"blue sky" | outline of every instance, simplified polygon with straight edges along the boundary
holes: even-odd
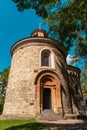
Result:
[[[2,71],[2,70],[10,65],[11,61],[10,49],[13,44],[19,40],[30,36],[32,31],[39,28],[39,24],[42,22],[42,18],[41,18],[36,15],[34,10],[26,10],[23,12],[19,12],[17,9],[16,4],[11,1],[13,0],[0,0],[0,71]],[[48,31],[48,30],[46,25],[41,27],[47,31]],[[75,64],[75,66],[79,66],[79,64]],[[72,52],[71,50],[70,53]]]
[[[11,62],[10,49],[13,44],[17,41],[23,38],[28,37],[31,35],[31,32],[39,27],[39,23],[42,22],[42,19],[36,15],[34,11],[32,10],[26,10],[23,12],[22,13],[17,10],[16,5],[11,1],[13,0],[0,0],[0,71],[1,71],[5,68],[9,66]],[[47,26],[42,26],[43,29],[47,30]]]

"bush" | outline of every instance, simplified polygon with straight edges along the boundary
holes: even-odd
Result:
[[[1,97],[0,100],[0,114],[2,114],[4,103],[4,97]]]

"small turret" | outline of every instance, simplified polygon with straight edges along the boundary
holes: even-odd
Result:
[[[48,33],[44,30],[40,29],[36,29],[38,30],[34,30],[31,35],[31,37],[42,37],[47,38],[48,37]]]

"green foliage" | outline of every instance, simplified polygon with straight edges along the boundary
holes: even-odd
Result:
[[[60,0],[53,0],[55,1],[49,0],[11,0],[16,3],[18,10],[22,11],[26,9],[30,9],[31,8],[35,10],[37,15],[42,17],[43,19],[43,23],[48,24],[50,37],[55,39],[57,40],[66,47],[67,51],[68,50],[73,47],[74,47],[74,51],[77,56],[83,59],[85,59],[84,65],[85,64],[87,67],[87,0],[64,0],[66,1]],[[81,79],[82,84],[86,82],[87,80],[87,68],[84,68],[83,70],[82,68]]]
[[[87,86],[83,85],[85,86],[82,86],[82,90],[83,96],[86,100],[87,98]]]
[[[51,37],[53,37],[57,39],[62,44],[67,48],[68,51],[69,49],[73,45],[77,48],[78,54],[82,56],[87,55],[87,50],[84,50],[84,49],[84,45],[85,47],[87,47],[87,43],[85,43],[81,48],[81,42],[84,40],[85,41],[87,37],[86,38],[87,30],[87,23],[86,19],[87,13],[86,9],[87,7],[87,2],[84,0],[82,1],[78,0],[74,0],[76,1],[71,4],[66,5],[65,8],[63,5],[63,8],[58,11],[58,9],[50,14],[46,20],[45,20],[49,25],[49,30]],[[85,34],[83,35],[82,36],[82,32],[85,32]],[[82,50],[79,52],[79,47]],[[84,53],[80,53],[80,52],[84,52],[83,51],[85,52]],[[85,35],[85,37],[83,36]]]
[[[57,40],[67,48],[68,51],[72,45],[75,45],[76,49],[76,53],[78,50],[78,54],[82,56],[87,56],[87,49],[84,50],[84,47],[87,47],[87,42],[83,45],[83,41],[87,41],[87,19],[86,20],[87,12],[87,0],[65,0],[65,2],[62,0],[53,0],[55,1],[49,0],[17,0],[13,0],[11,1],[15,2],[18,8],[18,10],[23,11],[25,9],[29,9],[31,8],[35,10],[37,15],[43,17],[44,21],[44,23],[48,24],[49,28],[50,37],[57,39]],[[85,37],[81,34],[84,32],[85,32]],[[77,44],[72,44],[75,43]],[[79,51],[80,50],[82,51]]]
[[[0,130],[51,130],[48,128],[44,125],[35,121],[36,120],[33,119],[29,120],[1,120],[0,123]]]
[[[5,69],[1,72],[0,73],[0,115],[2,112],[4,103],[4,99],[7,85],[9,72],[9,67]]]
[[[7,68],[6,68],[1,72],[0,73],[0,97],[4,96],[5,95],[5,91],[7,86],[9,71],[9,67]]]
[[[43,0],[45,1],[41,0],[13,0],[11,1],[15,2],[19,11],[24,11],[24,9],[28,9],[31,8],[35,10],[37,12],[35,13],[42,17],[46,18],[47,17],[49,13],[48,9],[48,5],[50,5],[52,8],[52,1],[50,0]],[[55,1],[53,2],[55,5],[56,0],[53,0]],[[58,1],[60,0],[57,0]],[[45,7],[45,5],[46,5],[46,6]]]
[[[83,86],[87,86],[87,65],[85,66],[84,67],[82,70],[81,75],[81,83]]]
[[[81,76],[81,83],[83,95],[85,98],[86,100],[87,98],[87,65],[83,67],[85,68],[82,69]]]
[[[1,97],[0,100],[0,115],[2,113],[4,101],[4,97]]]

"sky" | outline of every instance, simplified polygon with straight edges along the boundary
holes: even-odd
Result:
[[[42,18],[41,18],[36,15],[34,10],[26,10],[23,12],[19,12],[17,9],[16,4],[11,1],[13,0],[0,0],[0,71],[3,71],[4,68],[6,68],[10,65],[11,61],[10,49],[13,44],[19,40],[21,40],[22,39],[30,36],[32,31],[39,28],[39,24],[42,22]],[[44,26],[41,27],[47,31],[47,26],[42,25]]]
[[[23,12],[18,11],[15,3],[12,2],[12,0],[0,0],[0,71],[4,71],[2,70],[6,68],[9,66],[10,66],[11,62],[11,58],[10,51],[11,46],[16,42],[24,38],[32,36],[31,35],[32,31],[39,28],[39,24],[43,21],[41,17],[39,17],[36,15],[34,10],[26,10]],[[42,29],[46,29],[44,30],[48,31],[47,25],[42,25]],[[69,62],[67,63],[70,63],[69,59],[70,60],[71,60],[69,55],[68,60]],[[79,66],[77,65],[79,64],[75,65],[75,66]]]

